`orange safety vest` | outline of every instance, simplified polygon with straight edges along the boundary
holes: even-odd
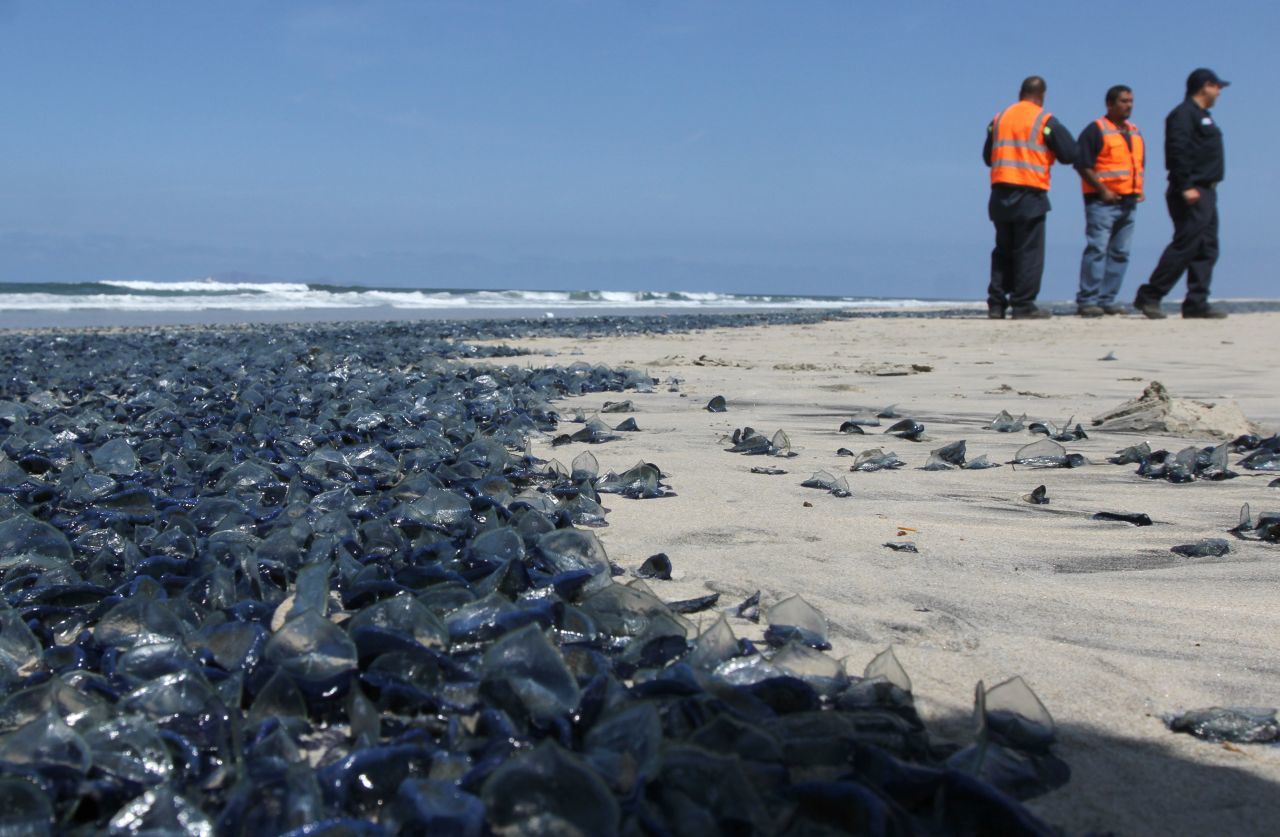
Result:
[[[1099,181],[1118,195],[1142,194],[1144,182],[1145,150],[1143,139],[1136,125],[1127,121],[1125,127],[1130,131],[1130,141],[1126,142],[1122,131],[1104,117],[1095,121],[1101,131],[1103,143],[1093,168]],[[1098,191],[1087,181],[1081,178],[1084,194],[1092,194]]]
[[[1056,158],[1044,141],[1044,128],[1052,114],[1030,101],[1020,101],[997,114],[992,123],[991,184],[1004,184],[1028,187],[1048,191],[1050,187],[1050,169]]]

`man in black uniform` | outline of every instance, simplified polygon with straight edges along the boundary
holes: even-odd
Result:
[[[1026,183],[992,182],[988,211],[995,228],[995,246],[992,252],[988,298],[988,317],[1001,320],[1009,308],[1014,319],[1039,319],[1051,317],[1051,311],[1034,304],[1040,289],[1045,257],[1045,220],[1050,208],[1048,170],[1054,160],[1069,165],[1075,161],[1077,152],[1075,138],[1054,116],[1048,115],[1036,122],[1037,135],[1021,141],[995,137],[997,122],[1008,122],[1003,117],[1015,108],[1029,104],[1042,111],[1047,87],[1043,77],[1029,76],[1021,85],[1018,104],[1006,110],[988,125],[982,158],[988,167],[993,167],[993,151],[998,140],[1002,146],[1032,144],[1040,149],[1043,170],[1040,177],[1016,178]],[[1024,160],[1005,163],[1025,170],[1028,166]]]
[[[1183,318],[1222,319],[1227,313],[1209,306],[1209,298],[1212,270],[1219,253],[1218,230],[1217,187],[1224,177],[1224,151],[1222,133],[1209,111],[1228,82],[1221,80],[1211,69],[1197,68],[1187,78],[1186,99],[1166,117],[1165,154],[1169,183],[1165,199],[1174,227],[1173,239],[1164,251],[1148,282],[1137,290],[1134,306],[1149,319],[1165,318],[1159,304],[1186,271],[1187,291],[1181,309]]]

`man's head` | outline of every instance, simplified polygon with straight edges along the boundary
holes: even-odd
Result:
[[[1195,99],[1204,108],[1212,107],[1220,94],[1222,89],[1229,85],[1227,81],[1220,79],[1214,71],[1206,68],[1197,68],[1188,76],[1186,86],[1186,96]]]
[[[1047,86],[1045,80],[1041,77],[1032,75],[1026,78],[1022,82],[1019,94],[1020,101],[1030,101],[1043,106]]]
[[[1134,97],[1131,88],[1125,85],[1115,85],[1108,90],[1105,98],[1107,109],[1107,118],[1119,126],[1131,116],[1134,104]]]

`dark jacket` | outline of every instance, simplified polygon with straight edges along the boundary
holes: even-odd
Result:
[[[1202,107],[1192,98],[1188,97],[1168,114],[1165,125],[1165,161],[1171,190],[1181,191],[1194,187],[1215,185],[1224,179],[1225,171],[1224,147],[1222,133],[1210,112]]]

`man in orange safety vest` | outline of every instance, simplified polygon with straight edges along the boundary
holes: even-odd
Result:
[[[1132,88],[1116,84],[1105,93],[1106,115],[1087,126],[1079,135],[1076,168],[1081,177],[1086,221],[1086,246],[1082,256],[1076,312],[1083,317],[1123,314],[1125,307],[1115,303],[1128,263],[1137,205],[1144,200],[1145,145],[1140,130],[1129,120],[1135,103]]]
[[[991,192],[988,211],[995,228],[995,246],[992,253],[987,315],[993,319],[1003,319],[1007,309],[1014,319],[1042,319],[1052,316],[1050,311],[1035,304],[1040,288],[1045,256],[1045,219],[1049,210],[1050,168],[1055,161],[1070,165],[1076,158],[1075,138],[1043,107],[1047,85],[1041,76],[1030,76],[1022,82],[1019,101],[998,113],[988,126],[983,159],[990,168]]]

